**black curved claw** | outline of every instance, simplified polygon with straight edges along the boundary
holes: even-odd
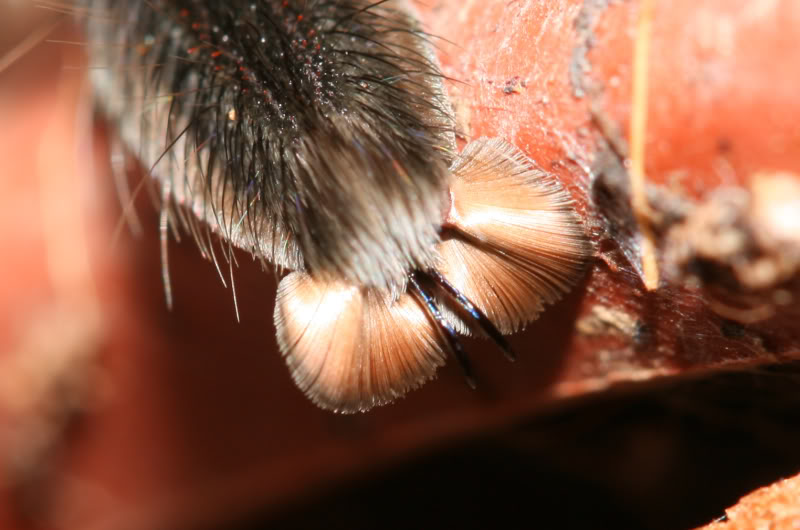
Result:
[[[507,340],[486,315],[479,309],[462,293],[454,286],[438,271],[432,270],[427,273],[431,278],[459,303],[460,306],[470,315],[473,320],[486,334],[503,352],[510,361],[515,361],[517,357]]]
[[[460,364],[467,383],[472,389],[476,389],[477,386],[469,359],[458,338],[458,334],[452,326],[443,316],[436,303],[434,298],[426,291],[417,279],[417,273],[413,273],[409,275],[409,279],[414,291],[424,304],[429,313],[437,322],[444,333],[451,352]]]

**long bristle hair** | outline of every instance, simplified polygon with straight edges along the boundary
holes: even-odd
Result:
[[[404,2],[242,0],[203,2],[188,0],[94,0],[91,6],[107,14],[89,20],[90,57],[101,67],[91,71],[103,112],[119,125],[125,146],[152,172],[177,202],[187,206],[228,240],[278,265],[379,287],[403,288],[408,270],[431,265],[454,147],[453,121],[443,95],[441,74],[433,59],[428,38],[406,12]],[[119,75],[122,69],[143,69],[138,75]],[[191,224],[178,213],[169,217]]]

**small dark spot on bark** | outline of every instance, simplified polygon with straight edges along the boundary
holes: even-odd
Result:
[[[730,339],[738,339],[742,338],[745,334],[745,327],[741,324],[732,320],[724,319],[720,326],[720,330],[723,336]]]
[[[527,81],[521,79],[520,76],[514,76],[506,81],[502,89],[504,93],[508,95],[521,93],[523,89],[527,87]]]
[[[641,347],[652,343],[654,336],[654,332],[653,327],[641,320],[637,320],[635,323],[632,338],[636,346]]]

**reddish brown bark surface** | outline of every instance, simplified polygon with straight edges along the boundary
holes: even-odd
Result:
[[[800,497],[800,478],[795,476],[758,490],[746,496],[736,505],[727,510],[725,516],[703,528],[710,530],[744,530],[754,528],[769,528],[777,530],[797,528],[800,523],[800,505],[798,501]]]

